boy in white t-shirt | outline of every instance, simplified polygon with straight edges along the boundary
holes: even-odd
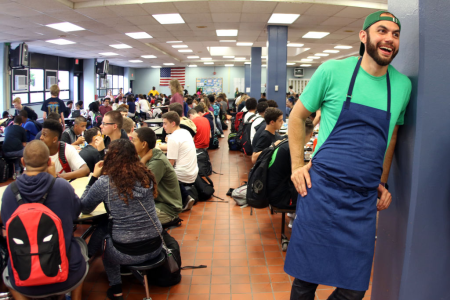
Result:
[[[250,138],[251,144],[256,133],[257,128],[258,128],[261,126],[265,126],[263,125],[265,124],[261,125],[261,123],[265,122],[264,119],[265,110],[268,108],[268,103],[267,105],[266,101],[264,101],[257,104],[256,112],[257,112],[259,117],[256,118],[251,125]]]
[[[163,115],[163,126],[168,135],[169,134],[167,142],[167,157],[174,168],[175,172],[177,175],[180,186],[182,197],[184,210],[191,209],[195,201],[192,197],[189,196],[184,186],[189,185],[194,183],[198,174],[198,170],[196,150],[193,138],[187,130],[180,128],[180,117],[176,112],[171,111]]]
[[[60,142],[60,137],[62,133],[62,125],[56,120],[47,119],[44,123],[40,140],[44,142],[47,146],[49,148],[51,161],[55,164],[56,175],[67,180],[88,176],[90,172],[89,168],[85,162],[78,153],[76,149],[71,145]],[[60,150],[64,149],[64,155],[60,155]]]

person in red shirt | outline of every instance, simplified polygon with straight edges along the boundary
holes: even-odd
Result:
[[[112,110],[112,107],[110,105],[110,98],[105,98],[104,101],[103,105],[99,107],[99,110],[102,116],[102,117],[108,112]]]
[[[200,116],[195,109],[189,109],[188,114],[189,118],[193,121],[197,128],[197,132],[195,136],[194,137],[194,141],[196,149],[200,149],[201,148],[206,149],[209,147],[211,134],[210,122],[207,119]]]

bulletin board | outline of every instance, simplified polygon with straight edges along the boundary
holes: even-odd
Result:
[[[196,78],[196,92],[200,87],[201,89],[202,87],[203,93],[208,94],[215,93],[217,94],[222,92],[223,80],[223,78]]]

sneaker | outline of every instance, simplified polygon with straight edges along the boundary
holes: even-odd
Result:
[[[188,196],[188,201],[186,205],[183,209],[182,211],[186,211],[191,209],[193,206],[195,202],[195,198],[194,200],[191,196]]]
[[[292,229],[293,223],[293,221],[295,220],[291,219],[288,225],[288,227]]]
[[[292,219],[296,218],[295,217],[295,213],[287,213],[287,216]]]
[[[221,138],[224,138],[224,134],[221,134]]]

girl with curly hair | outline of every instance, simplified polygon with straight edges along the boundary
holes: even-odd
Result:
[[[133,143],[125,139],[117,139],[110,144],[104,161],[97,163],[90,181],[81,198],[81,212],[90,213],[103,201],[110,219],[99,225],[91,237],[88,247],[88,256],[91,257],[104,247],[103,263],[109,281],[110,287],[107,291],[108,298],[114,300],[122,300],[122,293],[120,265],[138,264],[156,257],[160,254],[162,247],[162,242],[158,232],[162,232],[162,228],[156,213],[154,200],[157,196],[157,184],[153,173],[141,163]],[[154,221],[150,220],[149,215]]]

